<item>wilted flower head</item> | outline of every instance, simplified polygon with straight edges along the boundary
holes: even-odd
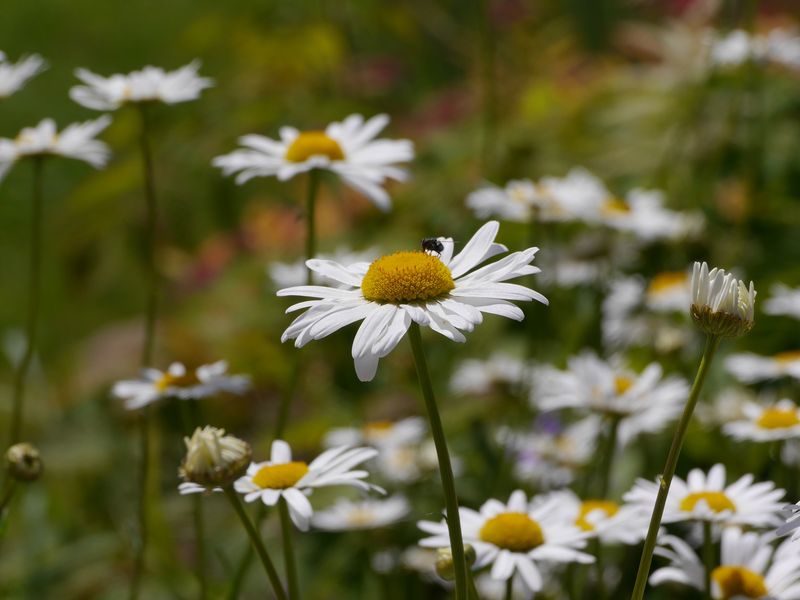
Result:
[[[38,449],[29,443],[24,442],[12,445],[7,451],[6,456],[8,473],[17,481],[28,482],[35,481],[40,477],[43,467]]]
[[[203,486],[223,486],[231,484],[246,471],[251,459],[251,449],[248,443],[233,436],[225,434],[225,430],[209,426],[202,428],[196,428],[192,436],[184,438],[187,452],[179,470],[179,474],[186,482],[193,483]]]
[[[709,271],[707,263],[694,262],[691,287],[692,303],[690,312],[695,323],[709,335],[733,338],[746,334],[751,330],[754,322],[754,309],[756,293],[753,282],[747,287],[743,281],[734,278],[732,274],[716,268]]]
[[[0,99],[8,97],[18,91],[32,78],[41,72],[46,68],[46,64],[40,55],[32,55],[21,58],[17,63],[11,63],[4,54],[0,51]]]

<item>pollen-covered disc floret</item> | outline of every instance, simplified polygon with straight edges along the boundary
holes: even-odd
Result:
[[[376,372],[379,359],[389,354],[405,335],[412,322],[429,327],[452,341],[465,342],[465,334],[482,322],[484,312],[522,321],[524,314],[513,302],[536,300],[545,304],[547,300],[539,293],[524,286],[506,282],[517,277],[538,273],[539,269],[531,265],[538,247],[512,253],[492,263],[478,267],[485,261],[507,251],[507,247],[494,242],[499,226],[497,222],[491,221],[480,228],[459,253],[454,255],[454,241],[450,238],[438,238],[442,253],[401,252],[383,257],[371,263],[363,262],[345,265],[329,260],[311,260],[306,262],[310,269],[341,284],[336,287],[314,286],[298,286],[280,290],[278,296],[303,296],[313,298],[291,306],[286,312],[308,309],[291,323],[282,336],[282,341],[294,338],[296,347],[301,347],[313,340],[322,338],[351,323],[363,321],[353,341],[352,352],[358,377],[363,381],[371,380]]]
[[[272,443],[270,461],[251,464],[244,475],[235,482],[235,490],[244,495],[245,502],[253,502],[260,499],[266,506],[273,506],[283,497],[287,502],[291,519],[300,530],[307,530],[314,512],[307,497],[317,488],[331,486],[352,486],[364,491],[374,490],[384,493],[382,489],[364,481],[369,474],[365,469],[352,470],[358,465],[377,456],[377,451],[370,448],[353,448],[346,446],[337,447],[326,451],[309,463],[292,459],[291,449],[287,443],[281,440],[277,440]]]
[[[748,288],[742,280],[738,280],[731,274],[716,268],[709,271],[707,263],[694,262],[691,286],[692,302],[690,313],[696,324],[709,335],[731,338],[746,334],[752,329],[754,321],[754,310],[756,293],[752,280]]]
[[[789,540],[773,548],[774,534],[768,533],[745,532],[736,526],[722,529],[719,560],[710,572],[711,596],[714,600],[764,599],[795,598],[800,587],[800,556]],[[668,560],[668,565],[653,572],[649,581],[654,586],[666,583],[687,585],[701,591],[705,588],[706,566],[693,548],[680,538],[670,535],[659,537],[659,544],[654,553]]]
[[[568,563],[572,562],[589,563],[595,559],[579,550],[585,547],[588,534],[575,525],[574,518],[564,511],[557,498],[548,496],[535,498],[529,503],[524,492],[518,490],[512,493],[507,503],[489,499],[478,512],[467,508],[460,508],[460,515],[464,542],[474,547],[477,554],[476,570],[491,564],[491,578],[505,581],[518,574],[530,591],[536,592],[542,588],[542,577],[538,563],[545,562]],[[431,548],[449,547],[449,536],[446,521],[439,522],[421,521],[417,525],[430,536],[419,541],[421,546]]]
[[[379,258],[371,264],[362,281],[362,291],[365,299],[380,303],[411,303],[443,298],[455,287],[450,270],[436,257],[421,251],[399,252]]]
[[[213,160],[213,165],[222,169],[224,175],[236,175],[236,182],[240,185],[255,177],[277,177],[281,182],[314,169],[327,170],[339,176],[346,185],[368,197],[379,209],[390,210],[392,201],[383,186],[389,180],[404,181],[408,173],[397,165],[414,159],[413,144],[408,140],[377,139],[378,134],[390,123],[388,115],[378,115],[366,120],[361,115],[353,114],[342,121],[329,124],[324,130],[301,131],[292,127],[281,127],[278,140],[255,134],[242,136],[239,140],[241,148]]]
[[[251,448],[246,442],[226,433],[224,429],[208,426],[201,428],[196,428],[192,436],[184,438],[186,449],[186,455],[178,472],[184,482],[207,488],[230,485],[244,473],[250,463]],[[182,493],[189,493],[189,488],[182,488]],[[197,491],[194,487],[190,491]]]
[[[668,494],[662,522],[667,523],[691,521],[703,521],[728,525],[759,527],[777,526],[782,522],[781,511],[784,505],[781,500],[785,494],[784,490],[776,488],[773,482],[754,483],[754,477],[748,474],[732,483],[726,485],[726,470],[722,464],[716,464],[706,473],[698,469],[693,469],[685,481],[679,477],[674,478]],[[652,511],[658,491],[658,483],[639,479],[631,490],[624,497],[625,501],[648,514]]]

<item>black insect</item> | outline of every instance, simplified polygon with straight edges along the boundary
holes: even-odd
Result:
[[[444,251],[444,245],[439,239],[435,238],[424,238],[421,243],[422,249],[423,251],[431,253],[440,254]]]

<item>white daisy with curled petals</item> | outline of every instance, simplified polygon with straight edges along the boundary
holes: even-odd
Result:
[[[770,356],[764,356],[751,353],[740,353],[729,356],[725,361],[725,367],[737,380],[749,384],[789,377],[800,381],[800,350],[789,350]]]
[[[783,399],[769,405],[764,405],[754,402],[747,402],[743,405],[741,418],[734,420],[723,425],[722,429],[725,434],[737,440],[749,440],[759,442],[768,442],[800,438],[800,407],[789,399]]]
[[[579,550],[585,547],[588,534],[569,520],[560,506],[554,501],[538,501],[535,497],[529,505],[524,491],[516,490],[511,495],[507,504],[493,499],[483,504],[479,511],[461,507],[460,514],[464,543],[472,545],[477,553],[476,569],[492,564],[491,575],[493,579],[506,581],[518,573],[528,588],[533,591],[542,589],[542,576],[538,563],[568,563],[572,562],[593,563],[595,558]],[[420,521],[417,526],[430,536],[419,541],[421,546],[431,548],[450,547],[447,525],[444,520],[440,522]]]
[[[720,558],[716,567],[710,572],[711,596],[714,600],[752,599],[777,600],[795,600],[800,598],[800,553],[787,541],[773,548],[774,535],[743,531],[735,526],[722,531]],[[653,586],[668,583],[678,583],[703,590],[705,586],[705,566],[695,550],[680,538],[669,535],[660,539],[660,546],[656,548],[655,554],[669,560],[669,565],[653,572],[649,581]]]
[[[18,91],[32,78],[43,71],[47,67],[46,63],[41,56],[35,54],[23,57],[16,63],[11,63],[4,54],[0,51],[0,99],[8,97]]]
[[[202,91],[214,85],[213,80],[198,75],[200,61],[194,61],[174,71],[168,72],[159,67],[147,66],[140,70],[125,74],[115,74],[105,78],[86,69],[77,69],[75,75],[84,83],[70,89],[70,97],[80,105],[95,110],[116,110],[124,105],[151,102],[159,102],[167,104],[174,104],[197,99]]]
[[[111,152],[106,144],[94,138],[112,122],[109,116],[104,116],[95,120],[71,124],[59,133],[53,119],[44,119],[37,126],[23,129],[14,139],[0,138],[0,179],[2,179],[9,169],[19,160],[27,157],[60,156],[85,162],[96,168],[102,168],[106,163]]]
[[[702,521],[730,525],[759,527],[776,526],[782,522],[780,513],[785,504],[781,500],[785,494],[785,490],[779,489],[771,482],[754,483],[754,478],[750,473],[727,485],[725,465],[715,464],[706,475],[700,468],[691,470],[686,481],[676,476],[673,480],[666,502],[662,522],[667,523],[694,521]],[[624,495],[624,501],[640,507],[643,512],[650,514],[655,503],[659,487],[655,482],[639,479],[631,490]]]
[[[437,238],[442,246],[442,252],[406,251],[384,256],[371,263],[362,262],[346,266],[335,262],[315,259],[307,261],[309,269],[348,285],[344,288],[316,286],[297,286],[278,291],[278,296],[302,296],[314,298],[289,307],[287,312],[308,309],[293,321],[283,334],[282,342],[293,338],[298,349],[313,340],[320,339],[352,323],[363,320],[353,341],[352,350],[356,372],[360,380],[369,381],[374,378],[380,358],[389,354],[405,335],[412,322],[428,327],[455,342],[465,342],[465,334],[483,321],[483,313],[495,314],[520,321],[525,313],[511,302],[536,300],[547,305],[547,299],[540,293],[518,284],[506,283],[511,279],[540,272],[531,263],[539,248],[515,252],[499,260],[476,269],[481,263],[508,250],[505,246],[494,242],[500,225],[492,220],[480,228],[459,254],[454,255],[452,238]]]
[[[374,490],[385,493],[381,488],[363,481],[369,474],[366,470],[352,470],[358,465],[377,456],[377,451],[371,448],[352,448],[345,446],[329,449],[309,463],[293,460],[290,446],[284,440],[276,440],[272,443],[270,461],[251,464],[245,475],[238,479],[234,485],[235,490],[244,495],[244,500],[249,503],[260,499],[266,506],[274,506],[282,498],[286,500],[292,522],[301,530],[307,531],[314,512],[307,496],[316,488],[332,486],[350,486],[366,491]]]
[[[379,208],[384,211],[391,209],[391,200],[383,186],[387,180],[405,181],[408,173],[396,165],[414,159],[413,143],[408,140],[375,139],[377,135],[388,125],[390,118],[383,113],[365,121],[363,115],[353,114],[342,121],[329,124],[324,131],[300,131],[296,128],[285,126],[280,129],[280,140],[275,140],[261,135],[251,134],[238,138],[242,148],[226,155],[216,157],[211,164],[220,168],[226,176],[236,173],[236,182],[240,185],[255,177],[275,177],[284,182],[299,174],[316,169],[328,170],[339,176],[345,184],[368,197]]]
[[[369,498],[358,501],[346,499],[341,499],[327,509],[316,511],[312,518],[311,523],[314,528],[329,531],[343,531],[377,529],[396,523],[406,517],[411,509],[408,499],[398,495],[383,499],[377,499]]]

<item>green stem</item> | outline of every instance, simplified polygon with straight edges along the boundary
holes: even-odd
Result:
[[[601,460],[599,473],[600,477],[600,484],[597,499],[604,500],[608,499],[612,466],[616,447],[618,430],[620,421],[620,416],[615,414],[609,415],[609,428],[606,440],[605,450],[601,454]]]
[[[595,569],[596,585],[596,593],[595,597],[599,600],[605,600],[607,597],[607,592],[605,584],[604,574],[603,547],[599,538],[597,538],[593,541],[595,548],[595,552],[596,560],[594,565]]]
[[[16,481],[12,478],[8,478],[6,482],[2,496],[0,499],[0,516],[4,512],[7,506],[12,498],[17,487]]]
[[[35,353],[39,316],[41,288],[42,238],[43,214],[43,172],[44,156],[35,156],[33,160],[33,194],[30,239],[30,250],[28,302],[28,311],[25,335],[25,350],[16,372],[14,383],[12,413],[9,435],[9,446],[20,441],[23,417],[23,408],[27,376]]]
[[[205,600],[208,596],[208,581],[206,573],[206,556],[204,526],[203,503],[203,498],[199,495],[195,494],[193,497],[193,520],[194,518],[196,553],[195,564],[200,590],[200,599]]]
[[[278,600],[289,600],[283,587],[276,569],[269,556],[260,536],[247,515],[239,499],[237,494],[232,487],[226,486],[224,491],[243,525],[249,537],[254,548],[259,556]]]
[[[711,591],[711,574],[716,565],[716,561],[712,535],[712,525],[710,521],[703,522],[703,547],[704,575],[704,583],[705,597],[709,600],[712,598]]]
[[[464,551],[455,482],[445,436],[426,362],[419,325],[413,322],[409,329],[409,339],[411,344],[422,394],[425,402],[436,450],[446,507],[446,514],[455,574],[455,600],[467,600],[467,569]]]
[[[512,576],[507,579],[506,582],[505,596],[505,600],[513,600],[513,573]]]
[[[319,185],[319,173],[316,169],[312,169],[309,173],[308,180],[308,185],[306,215],[306,241],[305,254],[306,260],[313,259],[316,255],[316,231],[315,226],[316,198]],[[313,285],[313,272],[307,268],[307,285]]]
[[[136,600],[139,596],[147,546],[149,538],[149,504],[151,475],[150,469],[152,450],[152,429],[151,406],[146,406],[142,410],[139,420],[140,456],[139,491],[139,525],[138,538],[135,542],[135,556],[129,596],[130,600]]]
[[[282,497],[279,501],[279,511],[281,524],[284,559],[289,592],[289,596],[291,600],[300,600],[300,595],[297,571],[297,567],[292,538],[292,524],[289,513],[289,508],[286,499]]]
[[[481,600],[478,592],[476,587],[472,571],[468,570],[468,578],[469,596],[469,600]]]
[[[720,340],[718,336],[708,335],[701,361],[684,410],[676,429],[663,472],[660,479],[659,488],[648,531],[642,553],[632,596],[632,600],[642,600],[646,586],[656,542],[667,497],[682,445],[698,399]]]

